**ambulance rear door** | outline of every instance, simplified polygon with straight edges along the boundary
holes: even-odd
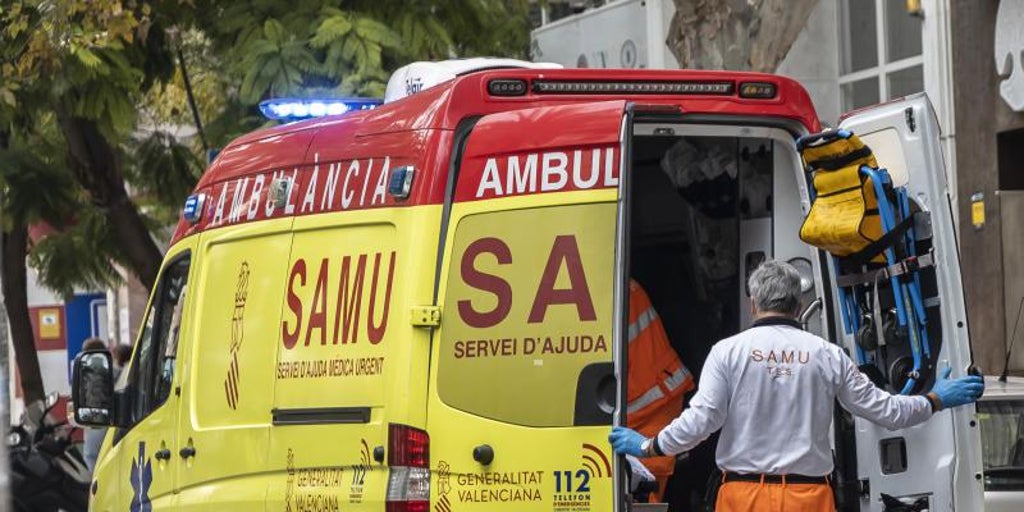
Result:
[[[436,303],[442,308],[441,325],[433,334],[428,415],[432,468],[436,473],[436,489],[432,490],[433,511],[553,511],[608,512],[613,511],[616,461],[607,441],[618,393],[613,362],[619,333],[624,279],[618,224],[621,174],[627,122],[625,101],[602,102],[526,109],[488,115],[461,124],[454,147]]]
[[[930,103],[924,93],[852,113],[841,122],[840,128],[855,132],[873,150],[880,167],[887,169],[896,187],[906,186],[913,206],[923,212],[915,222],[917,245],[920,255],[933,250],[935,265],[920,270],[922,297],[928,322],[932,356],[922,375],[924,392],[932,387],[936,370],[951,365],[953,378],[965,375],[972,363],[956,237],[939,139],[939,125]],[[912,428],[892,431],[860,419],[855,420],[858,473],[862,490],[861,510],[885,511],[881,496],[885,494],[909,503],[926,497],[930,511],[983,510],[983,495],[980,439],[976,418],[976,408],[972,405],[939,412],[927,422]],[[853,337],[846,333],[844,341],[851,354],[856,352]],[[881,368],[882,374],[891,375],[892,368]]]

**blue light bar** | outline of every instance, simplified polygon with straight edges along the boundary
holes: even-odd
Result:
[[[286,121],[293,121],[310,118],[344,114],[351,111],[370,110],[382,104],[382,100],[375,98],[343,98],[321,99],[283,98],[278,98],[264,101],[258,105],[262,113],[267,119]]]

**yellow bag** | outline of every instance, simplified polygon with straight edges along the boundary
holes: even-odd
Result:
[[[883,233],[876,194],[872,181],[859,172],[861,166],[877,167],[876,161],[870,149],[853,133],[839,131],[835,137],[827,137],[818,145],[808,145],[802,149],[802,158],[813,173],[813,186],[816,193],[809,212],[800,230],[800,238],[805,242],[840,257],[855,254],[882,237]],[[872,261],[885,261],[880,254]]]

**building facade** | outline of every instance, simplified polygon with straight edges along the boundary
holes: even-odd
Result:
[[[1018,373],[1024,371],[1024,326],[1018,325],[1024,297],[1024,99],[1024,0],[955,0],[950,5],[950,60],[952,64],[952,96],[955,139],[955,156],[959,201],[961,252],[970,318],[970,326],[978,363],[991,373],[1002,369],[1005,351],[1014,345],[1009,368]]]
[[[1024,299],[1024,57],[1024,0],[819,0],[806,25],[775,72],[798,79],[809,91],[822,121],[833,126],[844,112],[920,92],[928,93],[943,131],[941,138],[960,242],[965,295],[976,364],[988,373],[1000,374],[1013,337],[1024,338]],[[664,43],[676,5],[672,0],[624,0],[616,2],[576,2],[574,10],[556,10],[563,18],[546,13],[533,38],[534,58],[575,66],[581,62],[590,67],[677,67],[677,63]],[[1018,342],[1009,364],[1011,372],[1024,374],[1024,342]],[[618,58],[634,47],[639,54],[631,59]],[[622,28],[613,31],[599,28],[614,25]]]

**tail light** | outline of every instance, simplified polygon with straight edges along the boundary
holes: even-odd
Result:
[[[389,449],[388,454],[389,476],[386,500],[386,512],[428,512],[430,496],[429,441],[429,436],[425,431],[404,425],[393,424],[389,426]]]

